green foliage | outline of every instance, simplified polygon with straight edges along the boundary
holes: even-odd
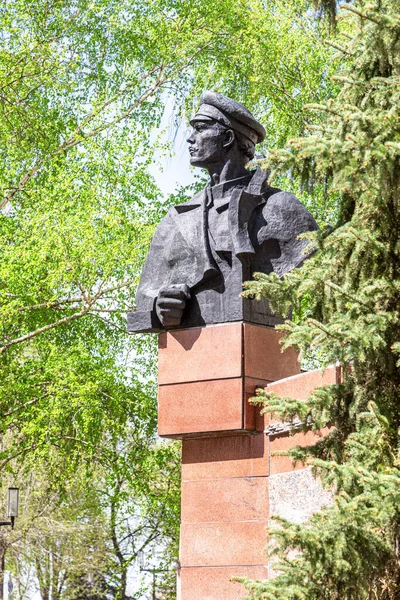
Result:
[[[0,7],[0,256],[0,464],[3,487],[9,481],[19,481],[24,494],[26,476],[36,471],[44,499],[48,488],[54,496],[54,504],[43,502],[43,537],[26,525],[20,545],[9,531],[1,531],[0,545],[15,563],[36,564],[40,547],[44,546],[51,555],[56,547],[62,565],[72,565],[59,595],[79,597],[87,582],[77,567],[88,546],[94,543],[87,530],[76,532],[72,521],[86,518],[96,530],[97,508],[101,511],[98,540],[107,560],[97,567],[108,576],[106,582],[99,576],[99,592],[124,599],[128,573],[141,546],[159,543],[165,548],[166,564],[175,558],[178,532],[179,494],[176,445],[159,444],[156,437],[155,342],[146,336],[133,338],[126,335],[126,312],[132,308],[138,277],[155,226],[171,203],[185,201],[192,190],[183,189],[163,200],[148,167],[168,149],[164,141],[154,137],[168,99],[174,97],[177,119],[187,118],[203,89],[212,87],[245,103],[258,114],[267,127],[266,150],[283,145],[289,136],[302,135],[311,119],[301,108],[305,102],[325,102],[339,87],[328,78],[334,67],[331,49],[322,43],[327,28],[313,18],[308,1],[223,0],[219,2],[176,0],[40,0],[5,0]],[[309,201],[321,205],[324,186]],[[132,529],[127,514],[143,527]],[[58,511],[52,522],[48,513],[55,505]],[[95,508],[89,503],[85,489],[90,490]],[[76,513],[71,508],[72,499],[79,499]],[[36,505],[34,501],[28,514],[36,514]]]
[[[400,210],[400,93],[400,16],[397,4],[388,0],[363,6],[359,3],[342,7],[343,18],[350,20],[346,34],[334,44],[342,47],[347,68],[335,77],[343,86],[337,98],[308,108],[316,112],[317,125],[315,133],[289,143],[285,150],[276,152],[270,162],[275,170],[289,169],[304,176],[304,166],[308,167],[309,183],[330,181],[329,193],[339,198],[338,222],[332,232],[322,231],[311,236],[315,254],[281,281],[273,276],[261,276],[247,284],[247,294],[268,297],[274,307],[287,313],[290,303],[294,306],[296,318],[281,328],[286,332],[285,345],[295,345],[304,355],[318,351],[324,365],[341,362],[344,376],[343,384],[316,391],[304,405],[290,399],[278,399],[271,395],[261,399],[267,409],[286,419],[298,418],[314,428],[332,425],[329,435],[312,448],[293,450],[292,457],[307,459],[334,494],[334,504],[317,514],[303,527],[284,522],[275,532],[281,575],[269,582],[246,582],[250,599],[394,600],[400,595],[400,576],[398,556],[400,514],[399,429],[400,423],[398,398],[400,377],[397,361],[399,352],[400,266],[399,244]],[[347,35],[354,28],[354,36]]]
[[[164,549],[163,566],[168,569],[176,554],[176,525],[178,521],[180,463],[175,446],[151,447],[146,440],[139,449],[126,434],[123,446],[119,446],[112,455],[109,451],[109,463],[92,468],[89,479],[85,467],[78,467],[70,483],[64,484],[63,493],[46,476],[45,471],[34,467],[14,474],[13,482],[20,486],[22,504],[15,530],[8,535],[7,566],[20,596],[34,592],[36,575],[42,600],[65,598],[75,600],[88,594],[99,599],[108,597],[125,598],[128,592],[128,576],[135,577],[134,568],[139,552],[150,552],[156,546]],[[140,587],[140,575],[136,572],[136,593],[130,597],[140,598],[145,588],[144,581]],[[4,549],[0,543],[1,557]],[[5,506],[1,503],[1,509],[5,512]]]

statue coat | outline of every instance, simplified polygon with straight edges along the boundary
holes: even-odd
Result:
[[[317,229],[317,224],[309,212],[294,195],[269,186],[266,182],[266,172],[256,171],[256,175],[252,174],[214,187],[208,186],[189,201],[171,208],[158,227],[151,244],[136,295],[137,313],[130,313],[129,330],[134,331],[155,331],[161,328],[155,313],[155,303],[160,287],[173,284],[187,284],[192,292],[181,327],[200,326],[206,324],[242,320],[246,318],[243,311],[244,301],[240,296],[243,282],[250,279],[254,272],[275,273],[280,276],[299,266],[305,258],[304,250],[308,241],[296,239],[299,234]],[[216,225],[213,232],[210,228],[211,207],[215,206]]]

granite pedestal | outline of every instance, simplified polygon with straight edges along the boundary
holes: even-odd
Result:
[[[285,450],[296,445],[308,445],[325,432],[290,435],[289,427],[258,415],[261,410],[248,403],[248,399],[254,396],[257,386],[265,387],[279,395],[306,399],[313,388],[337,382],[339,374],[334,367],[325,370],[301,373],[296,354],[292,348],[282,353],[280,342],[282,334],[269,327],[237,322],[219,325],[161,333],[159,339],[159,436],[182,439],[182,510],[178,596],[179,600],[238,600],[246,597],[243,585],[230,580],[236,576],[262,580],[274,574],[266,552],[268,522],[272,513],[285,512],[300,520],[330,500],[329,495],[316,487],[310,497],[306,493],[311,489],[310,472],[302,464],[294,467],[289,457],[273,455],[275,451]]]

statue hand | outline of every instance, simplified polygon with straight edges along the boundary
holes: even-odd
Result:
[[[190,288],[185,284],[173,284],[162,287],[159,291],[156,303],[156,312],[161,324],[165,327],[172,327],[180,325],[187,300],[190,298]]]

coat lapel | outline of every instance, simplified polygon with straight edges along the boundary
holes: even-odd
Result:
[[[220,272],[212,256],[208,241],[207,228],[207,193],[205,188],[190,201],[184,204],[175,206],[174,218],[176,226],[186,245],[193,257],[192,267],[193,271],[190,284],[192,288],[220,275]]]
[[[229,207],[229,221],[234,250],[237,257],[241,259],[254,255],[255,250],[249,234],[249,227],[253,213],[256,207],[265,201],[265,193],[267,186],[267,180],[270,172],[257,169],[251,179],[249,184],[245,190],[235,189],[232,194]]]
[[[186,261],[191,255],[193,258],[190,264],[193,274],[191,285],[193,287],[220,275],[220,271],[213,258],[209,244],[208,235],[207,186],[188,202],[175,206],[174,217],[176,227],[184,241],[189,254],[186,252]],[[268,186],[267,181],[269,173],[265,171],[257,170],[246,189],[233,189],[230,201],[229,212],[230,233],[232,237],[234,252],[239,259],[256,253],[249,235],[249,226],[254,210],[260,203],[265,202]]]

